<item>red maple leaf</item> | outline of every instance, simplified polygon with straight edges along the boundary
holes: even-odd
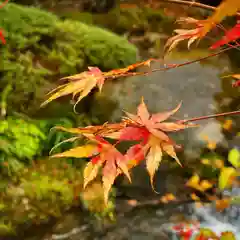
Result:
[[[146,106],[142,98],[142,101],[138,107],[136,115],[126,112],[127,117],[124,117],[122,121],[127,125],[119,131],[119,134],[113,133],[111,137],[110,133],[109,136],[110,137],[117,139],[120,141],[140,141],[140,144],[138,144],[138,148],[141,148],[141,152],[138,154],[143,154],[146,158],[146,167],[150,176],[151,183],[153,187],[153,181],[154,175],[161,161],[163,153],[164,152],[166,153],[176,160],[179,165],[181,164],[176,154],[175,149],[175,142],[169,137],[167,133],[182,130],[188,127],[192,127],[194,125],[180,123],[176,122],[163,122],[179,110],[181,104],[178,105],[174,110],[170,111],[163,112],[150,115]]]
[[[221,47],[221,46],[229,43],[235,41],[240,38],[240,21],[238,21],[236,25],[233,28],[226,32],[224,37],[220,40],[213,44],[210,48],[211,49],[215,49]]]

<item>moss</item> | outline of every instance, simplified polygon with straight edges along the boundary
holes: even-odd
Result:
[[[136,61],[136,48],[125,39],[110,32],[99,28],[70,20],[62,21],[55,15],[33,7],[26,7],[9,3],[5,7],[0,9],[0,25],[4,32],[6,37],[7,45],[0,45],[0,51],[2,62],[0,66],[1,86],[1,91],[10,84],[12,89],[7,99],[13,109],[22,112],[27,112],[30,107],[38,105],[40,101],[33,100],[43,98],[43,92],[40,87],[49,88],[48,82],[55,80],[62,76],[74,74],[83,70],[89,65],[96,65],[103,70],[107,70],[122,67],[131,64]]]
[[[0,163],[7,162],[8,171],[13,171],[14,172],[18,171],[18,167],[21,167],[17,160],[25,161],[27,162],[31,161],[33,157],[39,155],[41,152],[42,146],[44,142],[47,138],[41,129],[36,125],[30,122],[25,121],[22,119],[17,119],[10,117],[5,120],[0,121],[0,134],[1,138],[0,151]]]

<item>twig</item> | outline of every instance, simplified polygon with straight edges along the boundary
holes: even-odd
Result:
[[[172,64],[171,66],[159,69],[153,69],[151,72],[165,71],[180,67],[202,61],[207,59],[218,55],[228,50],[232,49],[232,47],[228,47],[228,48],[223,49],[217,52],[218,53],[213,53],[207,56],[191,61],[179,64]]]
[[[153,72],[166,71],[177,68],[187,65],[188,65],[205,60],[212,57],[216,56],[222,53],[231,49],[233,48],[231,47],[227,47],[215,53],[213,53],[209,55],[192,61],[186,62],[179,64],[170,64],[166,66],[168,67],[163,67],[158,69],[154,69],[147,72],[129,72],[117,75],[113,77],[114,76],[107,76],[106,79],[113,79],[118,77],[122,77],[139,76],[148,75]],[[164,63],[164,60],[158,60],[161,61]]]
[[[236,111],[227,112],[223,113],[215,114],[204,116],[196,117],[188,119],[178,121],[179,123],[183,123],[197,121],[208,119],[213,118],[224,116],[235,115],[240,115],[240,110],[238,110]]]
[[[178,4],[191,6],[200,8],[208,10],[214,11],[218,8],[204,4],[198,2],[194,2],[183,0],[161,0],[162,2],[173,3]],[[236,13],[236,15],[240,16],[240,13]]]

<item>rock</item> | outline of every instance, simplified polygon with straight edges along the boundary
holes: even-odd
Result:
[[[196,63],[169,71],[165,72],[157,72],[147,75],[149,76],[132,77],[115,83],[108,87],[107,91],[111,90],[111,97],[118,102],[119,106],[115,111],[112,117],[112,121],[117,121],[121,115],[122,117],[122,109],[135,113],[137,105],[140,103],[140,100],[143,95],[150,112],[154,113],[172,109],[176,107],[179,102],[183,102],[182,106],[178,113],[175,114],[174,118],[181,119],[207,115],[216,113],[217,105],[214,99],[215,95],[221,90],[220,81],[218,76],[221,72],[221,68],[226,66],[229,63],[220,61],[218,67],[209,65],[201,65],[200,63]],[[201,139],[201,135],[206,133],[210,139],[221,144],[225,144],[224,136],[221,132],[221,128],[219,124],[215,119],[210,120],[199,121],[200,126],[196,128],[187,129],[181,132],[175,133],[170,135],[180,144],[183,144],[187,157],[199,157],[201,150],[207,144]],[[156,63],[151,64],[153,69],[164,67]],[[188,58],[183,61],[174,61],[174,63],[180,63],[187,62]]]

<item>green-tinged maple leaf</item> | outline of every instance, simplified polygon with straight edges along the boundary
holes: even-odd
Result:
[[[225,167],[223,168],[222,168],[220,173],[219,180],[219,188],[221,189],[225,189],[225,188],[230,186],[235,178],[237,173],[236,169],[231,167]]]
[[[220,238],[218,239],[223,240],[236,240],[236,239],[235,235],[231,232],[229,231],[225,231],[227,232],[222,232]]]
[[[228,160],[235,168],[239,168],[240,166],[240,151],[236,148],[232,148],[234,149],[231,149],[228,155]]]
[[[200,228],[200,230],[198,234],[196,235],[195,239],[198,240],[212,239],[213,240],[219,240],[218,236],[211,230],[209,229],[204,228]]]

